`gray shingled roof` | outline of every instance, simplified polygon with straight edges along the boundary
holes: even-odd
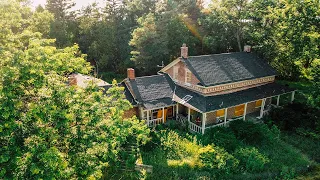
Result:
[[[232,53],[228,53],[188,57],[189,58],[183,60],[194,75],[198,78],[202,85],[206,86],[210,86],[227,83],[257,78],[269,76],[276,75],[276,71],[265,61],[253,53],[239,52]]]
[[[142,104],[145,108],[150,109],[152,109],[167,106],[168,106],[176,103],[172,101],[173,93],[173,86],[172,82],[168,82],[172,80],[170,78],[170,80],[165,77],[165,75],[153,75],[155,76],[150,76],[138,77],[133,80],[131,80],[127,79],[126,82],[130,87],[132,90],[137,101]]]
[[[293,91],[295,90],[286,86],[275,83],[268,84],[240,91],[228,94],[219,95],[211,96],[206,96],[206,97],[177,85],[175,92],[175,96],[182,99],[188,95],[192,97],[191,99],[186,102],[187,103],[203,112],[208,112],[224,108],[230,107],[249,102],[265,98],[282,94]]]

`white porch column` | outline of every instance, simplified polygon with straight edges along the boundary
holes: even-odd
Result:
[[[162,123],[164,123],[164,106],[162,109]]]
[[[247,111],[247,103],[245,103],[244,112],[243,116],[243,120],[245,120]]]
[[[258,117],[262,118],[263,116],[264,108],[266,99],[265,97],[262,101],[260,113],[260,116]]]
[[[179,109],[178,108],[179,106],[177,102],[176,109],[176,120],[178,119],[178,115]]]
[[[224,126],[226,126],[227,120],[227,109],[229,108],[225,108],[224,121]]]
[[[190,108],[188,106],[188,122],[190,122]]]
[[[278,108],[280,101],[280,95],[278,95],[277,98],[277,104],[276,104]]]
[[[206,113],[202,113],[202,133],[203,135],[205,131],[206,117]]]
[[[291,95],[291,103],[293,103],[295,94],[295,91],[293,91]]]
[[[147,124],[149,128],[149,110],[147,110]]]
[[[142,121],[145,117],[144,116],[144,112],[142,108],[140,106],[139,108],[140,112],[139,113],[139,117]]]

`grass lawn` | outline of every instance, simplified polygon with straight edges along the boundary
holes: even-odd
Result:
[[[282,134],[282,139],[287,143],[293,146],[298,149],[309,158],[315,162],[320,163],[320,141],[318,140],[313,139],[298,135],[295,133],[289,132],[285,132],[283,133]]]
[[[149,174],[148,173],[147,179],[159,180],[174,179],[194,179],[202,177],[204,178],[208,178],[212,177],[212,174],[203,170],[195,168],[189,167],[191,166],[185,165],[180,166],[169,164],[173,160],[168,159],[165,152],[159,147],[158,147],[152,151],[146,152],[142,152],[142,160],[143,164],[153,165],[153,173]]]

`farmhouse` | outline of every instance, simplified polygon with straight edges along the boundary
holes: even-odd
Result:
[[[188,56],[188,47],[184,44],[181,48],[181,56],[160,70],[157,75],[139,77],[135,77],[134,69],[130,68],[127,71],[128,76],[122,83],[125,88],[126,93],[131,95],[130,100],[135,108],[130,110],[131,114],[136,114],[140,119],[145,120],[149,128],[165,122],[169,119],[178,121],[183,124],[188,124],[191,131],[198,133],[204,133],[206,129],[221,126],[226,126],[230,122],[237,119],[241,119],[246,120],[251,117],[257,118],[261,118],[266,115],[272,106],[279,106],[281,97],[289,97],[289,101],[293,102],[294,98],[295,90],[275,82],[276,72],[268,63],[251,52],[250,46],[245,46],[245,52],[238,52],[197,56]]]

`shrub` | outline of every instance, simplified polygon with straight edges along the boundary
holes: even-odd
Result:
[[[309,128],[318,131],[320,131],[320,119],[319,121],[320,114],[320,110],[310,107],[304,104],[298,103],[292,103],[294,104],[289,104],[285,106],[282,108],[273,109],[270,114],[270,119],[268,120],[268,124],[272,125],[274,124],[278,126],[281,130],[285,130],[292,131],[297,128],[300,127],[305,128]]]
[[[266,142],[270,142],[272,141],[276,138],[275,136],[269,129],[266,124],[255,124],[251,122],[239,120],[238,120],[230,123],[230,127],[238,139],[245,141],[246,143],[253,144],[261,144],[266,141]]]
[[[302,136],[309,137],[314,138],[312,139],[320,140],[320,134],[311,129],[297,128],[295,130],[296,133]]]
[[[253,172],[262,171],[264,167],[265,164],[269,162],[269,159],[264,155],[258,152],[260,151],[254,147],[247,147],[243,148],[240,148],[235,151],[234,155],[239,161],[240,159],[240,166],[245,167],[243,168],[249,172]]]
[[[163,150],[167,152],[167,158],[180,160],[186,158],[196,158],[198,151],[201,147],[197,142],[196,138],[194,137],[192,141],[186,138],[180,136],[177,132],[170,130],[164,130],[160,132],[160,139]]]
[[[151,140],[146,143],[146,144],[141,146],[141,150],[145,151],[149,152],[147,151],[151,151],[158,147],[159,146],[161,142],[160,141],[160,136],[157,131],[152,130],[151,132],[150,130],[150,134]]]
[[[210,170],[216,169],[222,171],[226,173],[229,173],[237,169],[237,167],[239,163],[239,161],[230,154],[224,150],[225,149],[219,147],[215,147],[212,145],[207,145],[199,150],[199,158],[203,167]]]
[[[200,136],[201,141],[203,145],[215,144],[217,146],[223,147],[229,152],[233,152],[236,148],[242,144],[236,137],[233,132],[230,128],[222,127],[218,127],[216,128],[212,128],[208,130],[206,130],[206,132],[204,135]]]
[[[295,175],[295,169],[293,168],[283,167],[281,170],[281,171],[278,177],[276,177],[276,179],[283,180],[289,180],[294,179]]]
[[[173,131],[170,131],[168,132],[164,130],[165,131],[161,131],[160,136],[160,141],[162,146],[161,146],[167,153],[168,158],[173,159],[175,159],[179,157],[179,152],[177,152],[181,150],[181,147],[178,147],[182,144],[178,143],[180,141],[179,136],[178,134]]]

